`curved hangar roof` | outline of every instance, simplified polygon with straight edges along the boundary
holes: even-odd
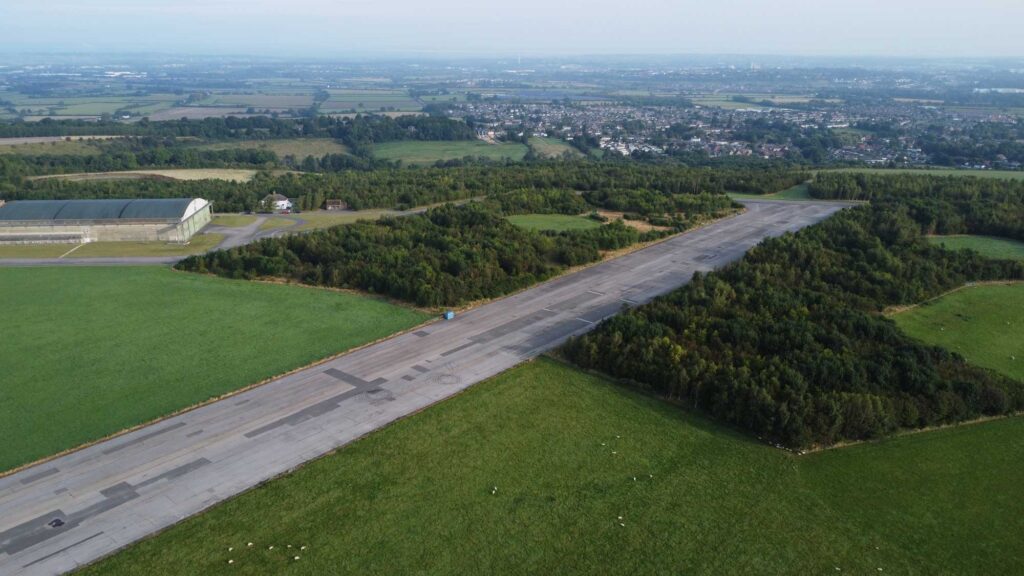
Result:
[[[178,199],[91,200],[59,200],[13,201],[0,206],[0,221],[69,221],[92,220],[171,220],[180,221],[186,219],[207,205],[207,201],[199,198]]]

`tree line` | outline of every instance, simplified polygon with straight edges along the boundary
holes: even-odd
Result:
[[[597,261],[602,250],[613,250],[662,236],[662,232],[642,233],[619,222],[586,231],[544,233],[518,228],[492,209],[477,202],[459,206],[450,204],[416,215],[361,222],[312,232],[262,240],[246,246],[189,258],[176,265],[181,270],[215,274],[231,278],[284,278],[312,285],[356,289],[404,300],[423,306],[454,306],[476,300],[501,296],[543,280],[571,266]]]
[[[989,260],[969,251],[949,251],[929,244],[921,237],[933,220],[923,196],[912,202],[887,201],[847,210],[818,225],[762,243],[734,265],[706,275],[696,275],[691,283],[660,299],[607,320],[593,332],[569,342],[562,352],[581,367],[599,370],[702,411],[763,438],[795,448],[831,445],[841,441],[875,438],[902,428],[916,428],[1014,412],[1024,408],[1024,386],[1019,382],[970,365],[959,355],[912,340],[881,314],[886,307],[919,302],[970,281],[1024,278],[1024,265],[1018,262]],[[966,232],[979,233],[968,216],[958,211]],[[867,193],[887,196],[885,180]]]
[[[641,211],[654,204],[657,194],[678,198],[684,195],[717,195],[734,190],[775,192],[807,177],[802,171],[769,170],[738,168],[723,169],[695,168],[668,164],[608,163],[581,160],[574,162],[551,161],[520,165],[471,165],[442,168],[381,168],[318,174],[262,174],[248,182],[124,180],[92,181],[70,181],[51,179],[13,182],[0,180],[0,197],[8,200],[39,199],[202,197],[212,201],[216,212],[253,211],[267,194],[275,192],[297,200],[304,209],[316,208],[326,199],[341,199],[354,209],[375,208],[401,208],[501,194],[519,190],[567,190],[590,196],[595,205],[603,198],[620,198],[624,191],[644,191],[640,197],[645,203],[628,206]],[[724,197],[702,196],[705,200],[690,199],[686,202],[710,202],[718,205],[728,201]],[[0,155],[0,162],[9,162],[12,174],[24,173],[26,169]]]

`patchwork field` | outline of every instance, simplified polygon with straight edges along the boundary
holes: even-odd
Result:
[[[546,359],[512,370],[275,481],[240,496],[82,571],[87,575],[174,574],[835,574],[1009,574],[1024,571],[1024,542],[1020,538],[1024,501],[1021,497],[1024,418],[1014,418],[798,457],[769,447],[662,402]]]
[[[533,230],[565,231],[594,229],[601,226],[601,222],[582,216],[578,216],[554,214],[528,214],[526,215],[517,215],[506,217],[510,222],[521,227]]]
[[[493,160],[509,159],[520,162],[528,151],[525,145],[516,143],[490,144],[477,140],[470,141],[399,141],[373,145],[373,154],[376,158],[393,161],[400,160],[407,164],[431,164],[440,160],[452,160],[467,157],[483,157]]]
[[[5,337],[0,338],[0,365],[5,369],[0,390],[0,470],[6,470],[150,420],[418,324],[426,319],[425,314],[357,295],[292,286],[225,280],[153,267],[101,268],[0,268],[0,291],[3,295]]]
[[[328,154],[348,154],[349,150],[345,145],[335,140],[327,138],[298,138],[290,139],[231,141],[211,143],[198,146],[199,149],[210,150],[245,149],[255,149],[272,151],[281,159],[290,155],[300,160],[310,156],[321,157]]]
[[[329,90],[331,97],[320,105],[320,111],[326,113],[355,111],[360,112],[374,112],[382,109],[398,111],[418,111],[422,110],[422,105],[403,90],[369,90],[346,89],[342,90]]]
[[[53,178],[72,181],[116,180],[124,179],[167,178],[177,180],[203,180],[208,179],[244,182],[251,180],[258,171],[247,169],[215,168],[203,168],[201,169],[157,169],[111,172],[79,173],[42,176],[33,178],[40,179]]]
[[[934,236],[927,238],[931,243],[944,246],[949,250],[970,249],[990,258],[1003,259],[1024,259],[1024,243],[1017,241],[1003,238],[980,236],[962,235],[964,236]]]
[[[145,95],[127,94],[115,94],[100,96],[79,97],[75,96],[61,97],[36,97],[15,93],[5,92],[2,97],[12,103],[18,111],[31,116],[67,118],[74,117],[96,117],[106,114],[128,113],[134,116],[140,116],[153,112],[171,108],[181,97],[174,94],[149,94]]]
[[[959,353],[972,363],[1001,372],[1024,382],[1024,284],[1007,285],[984,285],[965,288],[893,316],[893,320],[907,333],[921,341]]]

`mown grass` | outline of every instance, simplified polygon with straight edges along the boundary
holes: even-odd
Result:
[[[0,244],[0,258],[57,258],[69,251],[75,248],[78,244]]]
[[[159,257],[184,256],[202,253],[211,250],[220,244],[224,238],[221,234],[195,234],[188,244],[183,244],[160,242],[93,242],[84,245],[79,249],[68,255],[68,257],[81,258],[120,257]]]
[[[218,246],[224,239],[223,235],[210,233],[194,235],[188,244],[181,244],[162,242],[93,242],[82,245],[68,244],[26,245],[0,245],[0,258],[57,258],[63,256],[70,258],[144,257],[167,257],[184,256],[206,252]]]
[[[929,344],[940,346],[963,355],[971,363],[998,371],[1024,382],[1024,284],[1007,285],[984,285],[965,288],[893,316],[899,327],[912,336]]]
[[[544,231],[565,231],[594,229],[601,226],[601,222],[582,216],[551,214],[529,214],[525,215],[517,215],[506,217],[512,223],[525,229]]]
[[[990,258],[1003,259],[1013,259],[1017,260],[1024,259],[1024,242],[995,237],[968,235],[961,236],[934,236],[928,238],[929,242],[939,245],[951,250],[970,249]]]
[[[244,227],[254,223],[258,216],[243,214],[217,214],[213,216],[212,224],[227,227]]]
[[[102,437],[418,324],[427,318],[424,314],[366,297],[300,287],[227,280],[154,268],[0,268],[0,292],[3,296],[3,336],[0,340],[0,439],[0,470],[5,470]]]
[[[1010,574],[1024,571],[1022,468],[1024,419],[1015,418],[798,457],[768,447],[678,408],[548,360],[538,360],[480,384],[465,393],[393,425],[281,479],[266,484],[82,571],[88,575],[169,574],[810,574],[900,574]]]
[[[484,157],[494,160],[510,159],[516,161],[521,161],[528,150],[525,145],[516,143],[492,144],[477,140],[471,141],[401,141],[378,144],[373,146],[373,154],[376,158],[393,161],[400,160],[407,164],[432,164],[439,160],[461,159],[467,156],[475,157]]]

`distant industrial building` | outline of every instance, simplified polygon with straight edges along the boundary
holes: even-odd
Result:
[[[180,199],[10,201],[0,205],[0,244],[82,243],[100,241],[159,241],[184,243],[211,221],[211,203],[201,198]]]

